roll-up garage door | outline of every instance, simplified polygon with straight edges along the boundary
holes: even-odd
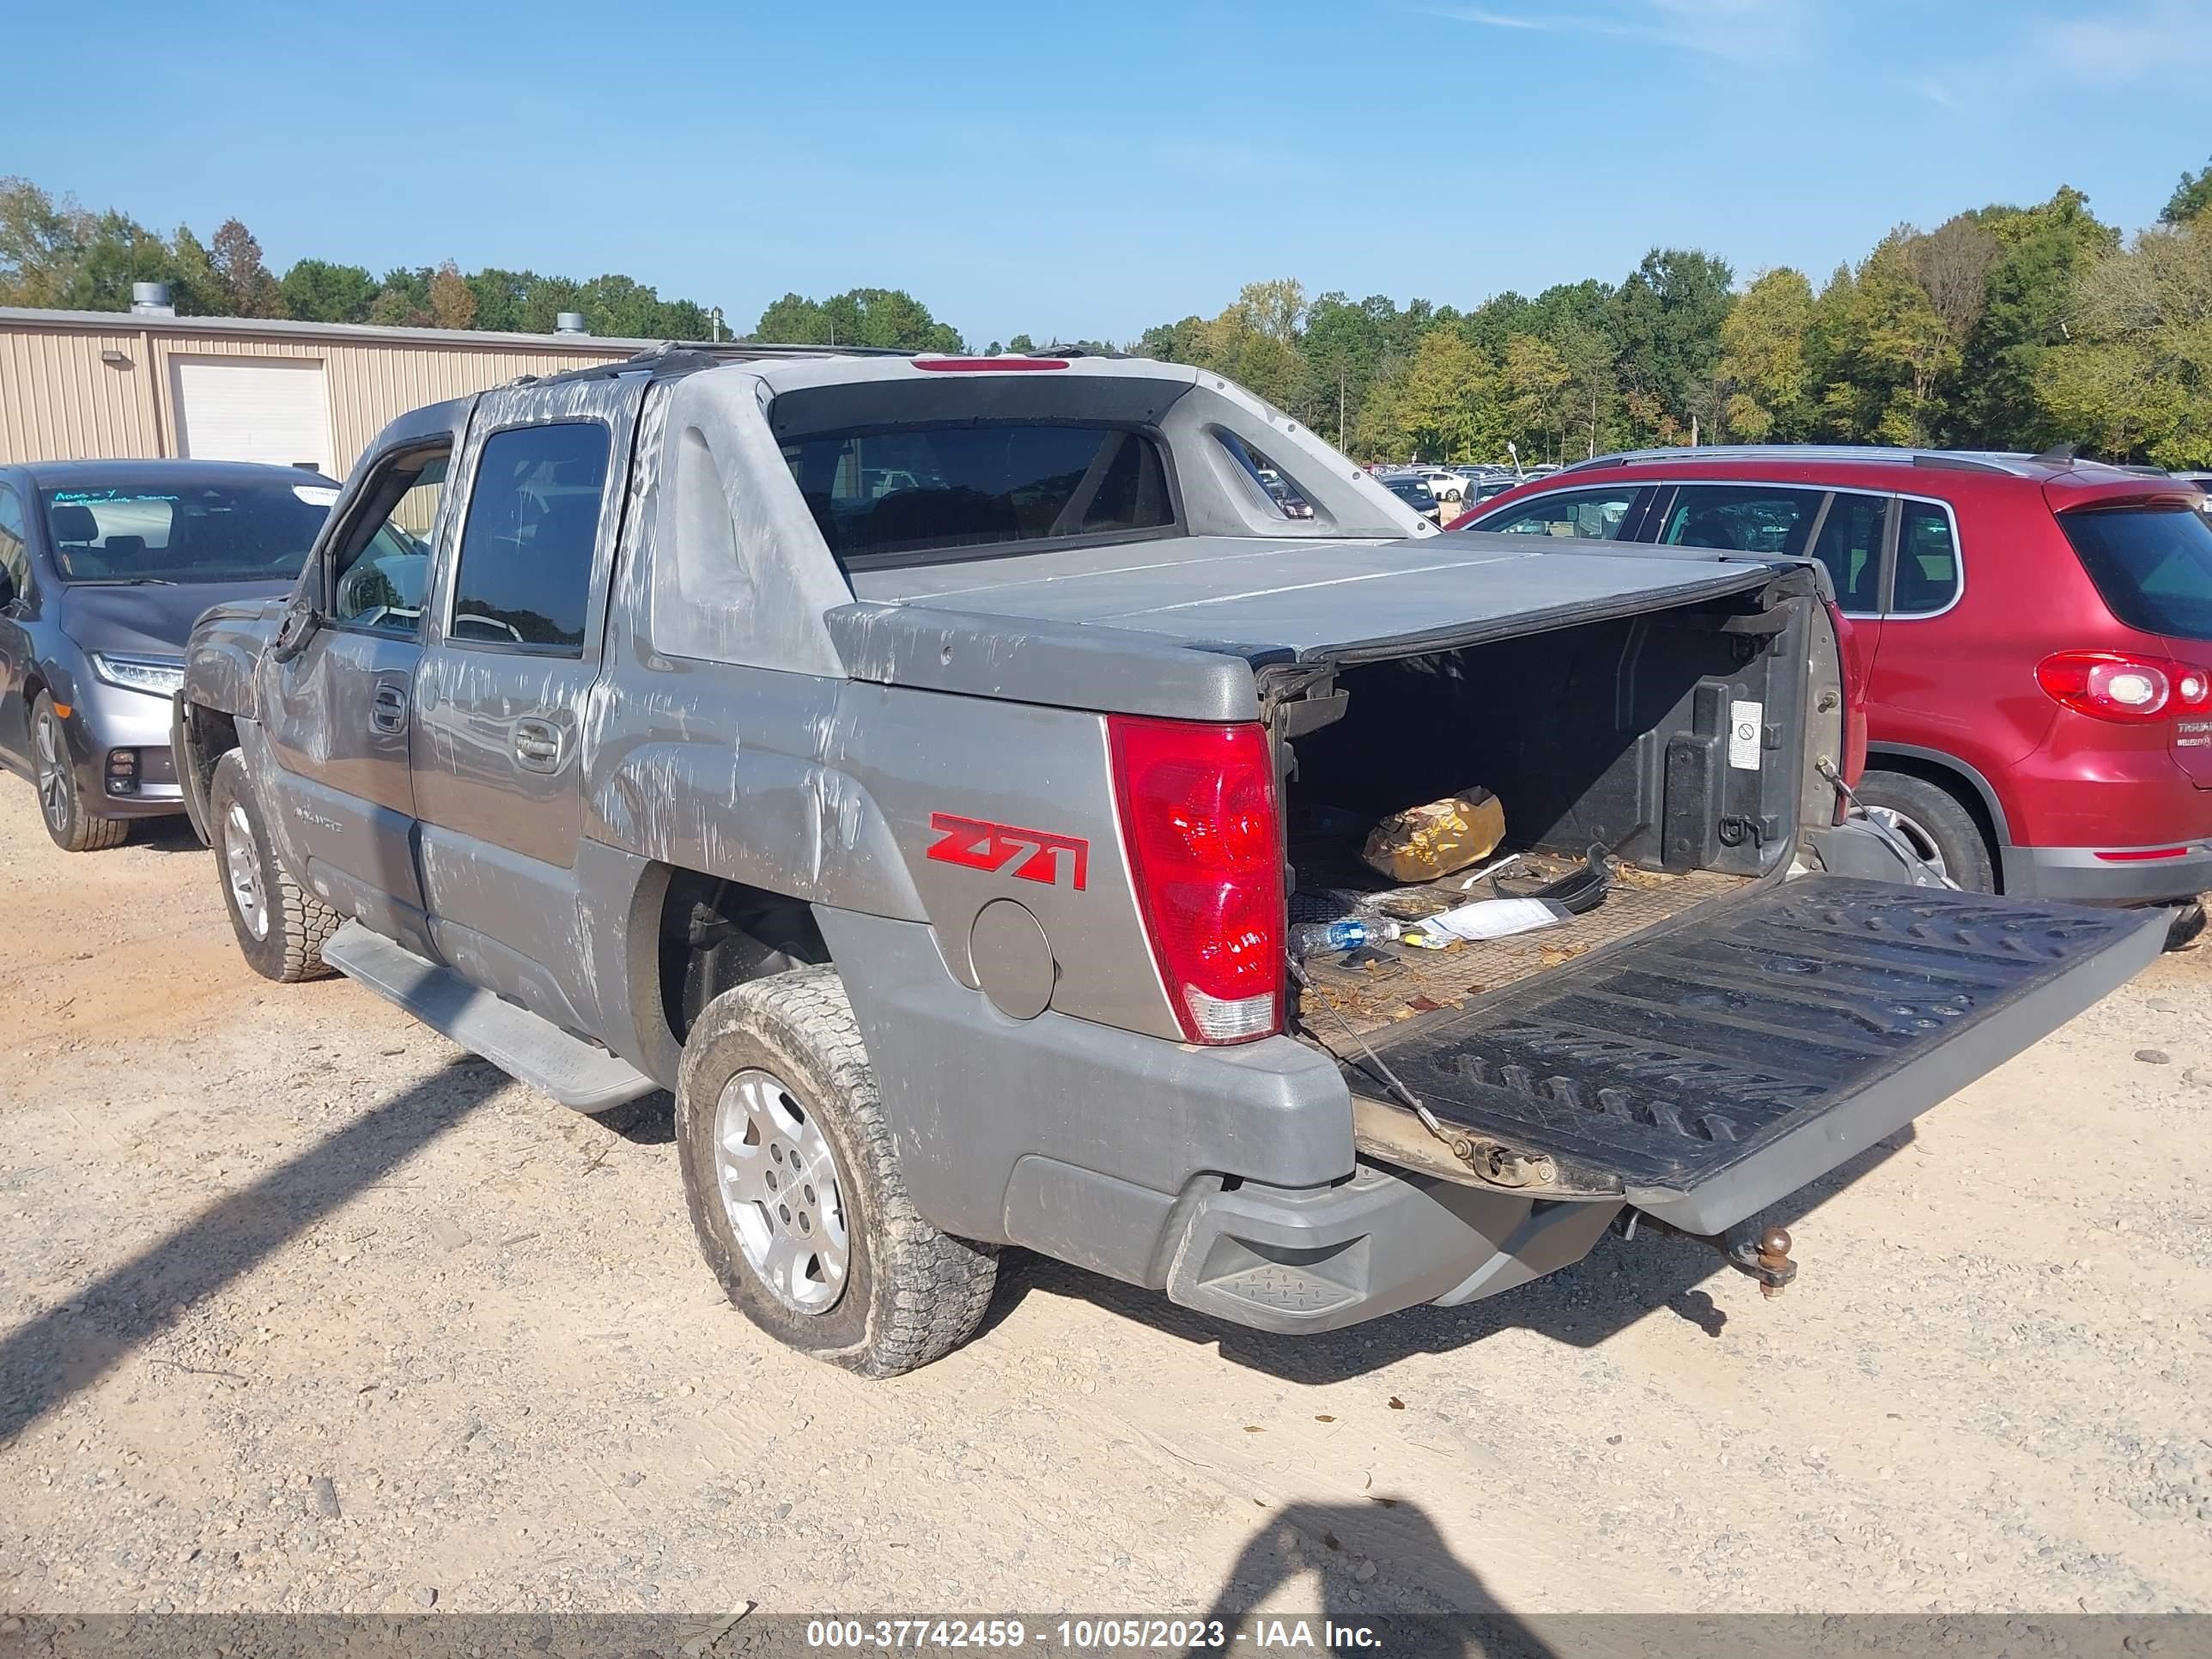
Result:
[[[179,452],[189,458],[251,461],[288,465],[308,463],[327,472],[332,469],[330,411],[324,367],[320,362],[300,360],[179,359],[173,364]]]

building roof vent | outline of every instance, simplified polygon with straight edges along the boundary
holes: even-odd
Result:
[[[142,315],[173,317],[175,313],[169,285],[161,282],[138,282],[132,285],[131,313]]]
[[[555,332],[563,335],[587,335],[589,331],[583,313],[571,311],[557,313],[555,321]]]

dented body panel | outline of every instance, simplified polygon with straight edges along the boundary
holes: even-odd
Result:
[[[502,388],[405,418],[363,457],[290,601],[212,611],[194,635],[179,710],[198,778],[234,744],[295,878],[368,930],[671,1087],[696,1005],[738,973],[826,959],[839,969],[876,1072],[911,1197],[925,1219],[963,1237],[1025,1244],[1247,1324],[1321,1330],[1418,1301],[1457,1304],[1576,1259],[1622,1200],[1499,1189],[1361,1151],[1350,1073],[1309,1030],[1220,1048],[1188,1043],[1152,945],[1116,802],[1109,722],[1124,714],[1263,728],[1290,781],[1297,734],[1342,712],[1319,700],[1353,665],[1681,607],[1708,607],[1711,633],[1780,676],[1747,762],[1773,823],[1721,865],[1781,880],[1831,803],[1814,763],[1842,753],[1841,666],[1811,568],[1789,562],[1439,536],[1345,458],[1249,394],[1202,371],[1134,361],[1082,362],[1051,373],[939,374],[902,359],[743,359],[717,364],[667,357]],[[1160,446],[1175,520],[1138,533],[841,558],[786,456],[810,431],[1103,420]],[[470,557],[551,568],[581,485],[552,462],[485,480],[486,447],[504,434],[584,423],[605,428],[607,462],[591,526],[579,629],[547,643],[548,615],[477,600]],[[422,547],[419,611],[363,629],[331,620],[337,567],[388,473],[428,446],[447,456],[446,485]],[[1287,520],[1240,457],[1256,454],[1316,510]]]

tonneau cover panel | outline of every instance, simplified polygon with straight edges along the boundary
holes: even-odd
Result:
[[[1755,588],[1774,578],[1773,565],[1711,556],[1668,556],[1591,544],[1589,551],[1531,549],[1523,537],[1462,535],[1420,542],[1267,542],[1242,538],[1187,538],[855,571],[850,578],[859,604],[831,612],[830,625],[841,640],[871,633],[868,652],[848,651],[848,669],[858,678],[926,685],[937,676],[928,652],[885,655],[885,631],[867,627],[866,616],[911,606],[938,618],[959,618],[962,632],[1008,641],[1076,641],[1091,633],[1239,658],[1252,666],[1407,653],[1687,604]]]

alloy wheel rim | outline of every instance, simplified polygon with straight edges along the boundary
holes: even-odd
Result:
[[[42,812],[51,830],[58,836],[66,831],[70,815],[67,770],[57,723],[51,714],[38,722],[36,739],[37,755],[36,781]]]
[[[1870,805],[1866,808],[1869,816],[1901,836],[1917,856],[1940,876],[1948,879],[1950,873],[1939,844],[1927,828],[1907,814],[1893,807]]]
[[[748,1267],[777,1300],[793,1311],[817,1316],[836,1305],[844,1290],[850,1266],[850,1241],[842,1172],[816,1116],[772,1073],[749,1067],[730,1079],[717,1101],[714,1128],[717,1188],[732,1232]]]
[[[256,940],[267,938],[269,921],[262,881],[258,843],[241,804],[233,801],[223,822],[223,852],[226,883],[230,899],[243,925]]]

